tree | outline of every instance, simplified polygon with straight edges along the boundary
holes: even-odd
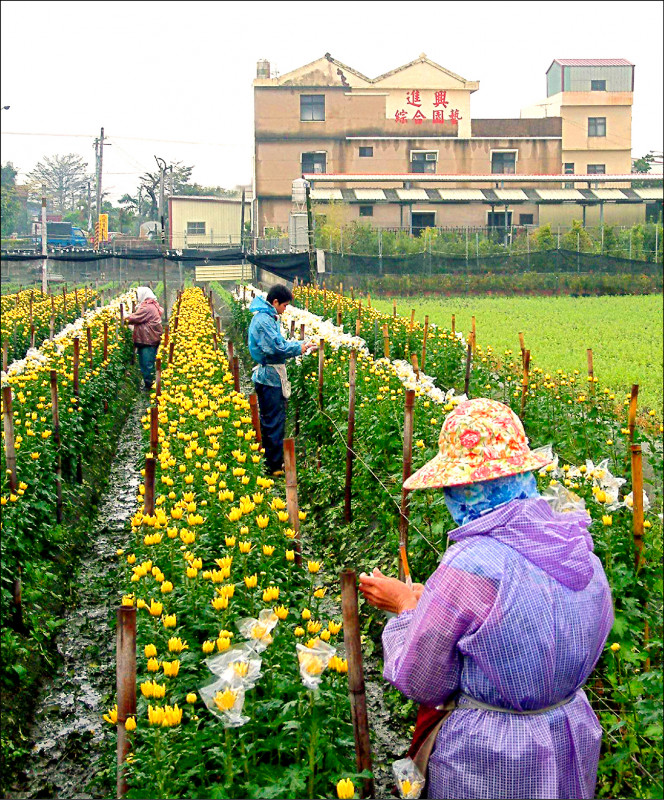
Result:
[[[46,195],[54,211],[64,213],[77,210],[79,201],[86,196],[88,181],[92,179],[88,174],[88,166],[81,157],[73,154],[44,157],[26,177],[30,183],[33,196]]]
[[[158,215],[161,174],[158,170],[154,172],[145,172],[139,179],[139,191],[148,198],[147,207],[143,209],[143,215],[149,219],[156,220]],[[164,177],[164,194],[166,197],[169,193],[178,194],[184,194],[184,188],[188,183],[194,166],[184,166],[179,162],[171,163],[172,171],[168,169]]]
[[[8,162],[1,167],[1,234],[3,238],[10,236],[17,228],[21,209],[21,205],[17,197],[15,178],[17,174],[17,170],[13,166],[12,162]]]
[[[657,163],[655,157],[652,153],[649,153],[633,161],[632,168],[632,173],[649,173],[651,170],[651,166],[653,163]],[[662,181],[644,182],[646,181],[632,181],[632,188],[653,188],[663,186]]]

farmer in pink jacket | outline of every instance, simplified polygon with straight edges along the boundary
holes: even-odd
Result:
[[[134,313],[125,318],[126,323],[133,326],[133,341],[137,349],[139,365],[144,382],[146,391],[150,390],[154,381],[155,359],[163,330],[161,322],[163,311],[151,289],[147,287],[138,287],[136,291],[137,297],[137,307]]]

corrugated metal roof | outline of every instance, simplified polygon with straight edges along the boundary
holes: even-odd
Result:
[[[312,200],[326,201],[333,200],[343,201],[343,196],[340,189],[311,189],[310,196]]]
[[[427,194],[424,189],[398,189],[396,190],[398,197],[402,200],[422,200],[426,201],[429,199]]]
[[[378,201],[382,201],[386,200],[385,194],[382,189],[374,188],[368,188],[364,189],[356,188],[354,190],[357,200]]]
[[[528,200],[528,198],[524,191],[520,189],[494,189],[495,194],[499,199],[509,201],[523,201]]]
[[[640,188],[634,189],[635,193],[643,200],[660,200],[664,199],[664,187],[649,187],[647,188]]]
[[[442,200],[449,201],[482,201],[486,199],[481,189],[439,189],[438,191]]]
[[[635,66],[632,63],[624,59],[554,59],[553,63],[557,63],[563,66],[583,67],[602,66]]]
[[[560,201],[565,200],[583,200],[585,199],[582,193],[574,189],[537,189],[536,191],[542,200]]]
[[[625,195],[621,190],[613,188],[596,188],[592,190],[592,194],[597,198],[601,200],[625,200]]]

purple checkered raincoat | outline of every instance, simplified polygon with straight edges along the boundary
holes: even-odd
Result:
[[[512,501],[450,533],[458,543],[448,549],[438,568],[428,581],[416,609],[403,612],[388,623],[384,631],[385,678],[407,696],[427,706],[441,705],[458,691],[486,704],[519,711],[542,709],[572,696],[571,702],[541,714],[528,716],[463,707],[468,702],[462,695],[459,706],[441,726],[429,763],[429,798],[593,798],[602,730],[581,688],[599,658],[613,622],[612,600],[603,568],[594,554],[586,514],[556,514],[543,498]]]

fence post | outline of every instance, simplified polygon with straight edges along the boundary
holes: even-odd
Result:
[[[353,453],[355,418],[356,386],[357,356],[357,351],[354,347],[350,352],[349,373],[349,403],[347,437],[346,462],[345,485],[345,521],[349,523],[352,521],[351,494],[354,451]]]
[[[629,258],[631,261],[632,257],[632,236],[633,230],[634,229],[630,228],[629,247]]]
[[[4,410],[3,417],[3,423],[5,438],[6,463],[9,476],[10,492],[15,493],[18,488],[18,484],[16,464],[15,438],[13,421],[12,398],[11,387],[7,384],[2,390]]]
[[[451,321],[451,328],[452,336],[455,337],[456,331],[456,323],[455,316],[453,313]]]
[[[476,231],[476,264],[479,270],[479,231]]]
[[[323,391],[324,369],[324,348],[325,340],[322,338],[319,339],[318,360],[318,398],[319,408],[323,409]]]
[[[466,363],[465,370],[464,389],[464,393],[468,397],[469,390],[469,386],[471,370],[472,358],[472,353],[473,349],[471,340],[467,344]]]
[[[415,376],[416,381],[420,380],[419,379],[419,373],[418,358],[416,354],[411,354],[411,362],[412,366]]]
[[[136,608],[132,606],[120,606],[117,611],[116,669],[117,705],[118,710],[117,719],[117,798],[123,798],[127,791],[127,782],[124,767],[125,761],[131,749],[125,726],[126,720],[136,714]]]
[[[251,411],[252,423],[253,428],[256,434],[256,440],[259,445],[262,441],[262,438],[259,415],[257,394],[253,391],[249,397]]]
[[[409,491],[403,488],[403,484],[410,477],[412,465],[412,453],[415,391],[409,388],[405,394],[404,432],[403,457],[402,486],[399,526],[399,546],[400,550],[399,565],[399,579],[404,581],[406,574],[406,565],[404,561],[407,557],[409,526]]]
[[[156,405],[150,408],[150,446],[153,457],[156,457],[158,448],[158,438],[159,410]]]
[[[92,334],[91,330],[89,326],[87,326],[86,329],[87,344],[88,354],[89,368],[92,369],[93,367],[93,355]]]
[[[628,416],[628,421],[629,439],[630,445],[634,443],[634,438],[636,423],[636,416],[639,386],[638,384],[637,384],[632,385]]]
[[[529,379],[530,350],[526,350],[524,356],[521,399],[521,416],[524,415]]]
[[[382,228],[379,228],[378,237],[378,244],[379,266],[379,274],[382,275],[383,273],[383,251],[382,232]]]
[[[299,565],[302,563],[301,544],[299,533],[300,524],[299,517],[299,510],[297,488],[297,478],[294,439],[290,438],[284,440],[283,444],[287,511],[289,515],[289,520],[292,527],[295,532],[294,544],[295,548],[295,562]]]
[[[8,343],[7,339],[3,342],[2,359],[2,371],[5,372],[7,371],[8,361]]]
[[[635,569],[638,573],[642,565],[643,557],[644,512],[643,497],[642,454],[642,449],[640,444],[631,444],[630,448],[631,452],[632,480],[633,514],[633,534],[635,554]]]
[[[466,226],[465,231],[465,244],[466,246],[465,251],[465,255],[466,267],[468,266],[469,254],[469,245],[468,226]]]
[[[428,334],[429,324],[429,318],[426,314],[425,318],[423,338],[423,343],[421,359],[420,368],[423,372],[425,368],[426,350]]]
[[[389,333],[387,323],[383,324],[383,337],[384,353],[384,357],[388,359],[390,358],[390,346]]]
[[[360,631],[358,612],[357,585],[355,570],[347,569],[342,571],[340,578],[344,635],[344,641],[348,662],[348,683],[355,742],[357,772],[372,769],[369,729],[362,659]],[[362,798],[374,797],[374,778],[365,778],[363,781]]]
[[[518,334],[520,346],[522,361],[522,366],[525,362],[525,341],[523,332],[519,332]]]
[[[52,414],[53,428],[53,438],[56,451],[56,520],[59,524],[62,520],[62,479],[61,446],[59,410],[58,393],[57,374],[57,370],[50,370],[50,383]]]
[[[162,366],[161,357],[157,356],[155,360],[155,398],[159,398],[161,391],[161,376]]]

